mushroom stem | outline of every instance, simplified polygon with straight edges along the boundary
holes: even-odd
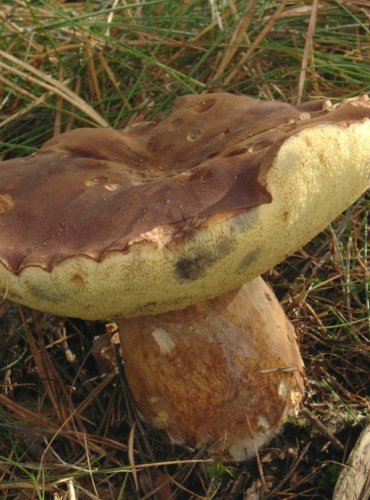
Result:
[[[125,370],[130,388],[143,419],[156,428],[165,430],[173,443],[200,446],[208,444],[208,453],[221,453],[224,459],[239,461],[252,457],[260,447],[272,438],[279,430],[285,418],[297,409],[303,394],[303,365],[293,327],[287,318],[272,291],[259,276],[239,289],[183,310],[154,316],[126,319],[122,319],[119,323]]]

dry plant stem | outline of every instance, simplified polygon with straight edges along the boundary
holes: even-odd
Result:
[[[248,28],[253,16],[256,6],[257,0],[253,0],[248,3],[247,13],[246,13],[237,24],[236,28],[232,34],[228,45],[223,54],[223,56],[218,66],[212,79],[215,81],[221,77],[237,52],[238,52],[238,45],[246,35],[248,32]]]
[[[32,99],[32,102],[21,109],[16,113],[10,116],[6,119],[0,122],[0,128],[1,128],[13,121],[14,121],[20,118],[34,108],[44,103],[48,96],[49,96],[49,92],[46,92],[39,97],[34,99]]]
[[[224,81],[224,84],[230,84],[238,74],[239,70],[239,66],[245,65],[254,52],[259,46],[263,39],[267,38],[266,37],[273,27],[276,21],[280,16],[284,10],[286,2],[286,0],[282,0],[282,1],[274,13],[268,21],[265,26],[255,39],[252,44],[246,52],[242,57],[237,66],[228,76]]]
[[[307,417],[311,424],[330,441],[335,448],[339,451],[344,451],[344,447],[342,443],[323,425],[313,413],[306,408],[302,408],[302,414],[306,417]]]
[[[21,68],[23,71],[16,69],[18,68],[4,63],[0,63],[0,67],[7,71],[11,74],[15,74],[32,82],[37,84],[41,87],[46,89],[82,110],[97,124],[102,127],[108,127],[109,125],[94,109],[62,83],[43,72],[36,69],[30,65],[7,53],[1,50],[0,51],[0,56],[4,59],[8,60],[12,64]],[[28,72],[35,75],[34,77],[27,73]]]
[[[36,311],[34,315],[35,325],[35,339],[26,320],[22,309],[18,308],[19,313],[26,333],[31,352],[44,387],[45,394],[48,398],[58,418],[59,423],[66,422],[68,410],[65,406],[65,389],[63,384],[51,361],[46,349],[44,339],[41,334],[41,329],[39,323],[39,315]],[[69,422],[66,426],[67,431],[71,431],[72,427]]]
[[[63,100],[62,98],[59,94],[56,99],[56,106],[54,122],[54,132],[53,137],[55,137],[59,135],[62,131],[62,120],[63,104]],[[62,66],[60,66],[58,72],[58,78],[61,83],[63,83],[64,77],[64,71]]]
[[[37,428],[42,428],[44,433],[50,433],[54,435],[59,435],[75,444],[83,445],[83,437],[84,433],[77,431],[68,432],[60,429],[59,426],[42,416],[15,402],[9,398],[1,394],[0,395],[0,404],[18,418],[22,420],[28,420],[34,422],[34,426]],[[89,442],[89,448],[98,454],[103,456],[107,454],[103,446],[112,446],[121,451],[127,451],[127,446],[116,441],[111,440],[107,438],[101,438],[88,434]],[[117,466],[121,466],[121,462],[112,457],[111,461]]]
[[[297,468],[299,464],[307,453],[309,448],[312,442],[308,442],[292,465],[287,473],[273,490],[271,490],[265,498],[265,500],[266,500],[270,499],[275,497],[273,496],[280,492],[281,489],[284,485],[290,478],[293,474]]]
[[[297,95],[295,96],[293,104],[297,105],[301,103],[305,81],[307,72],[308,62],[310,56],[312,51],[313,39],[316,24],[319,0],[313,0],[313,4],[310,19],[307,35],[307,37],[302,60],[301,69],[297,90]]]
[[[322,373],[325,378],[329,383],[332,386],[338,391],[342,393],[347,399],[350,402],[353,397],[353,395],[340,383],[339,383],[337,379],[328,373],[328,372],[324,367],[320,366],[319,368],[321,373]]]
[[[221,454],[224,459],[243,460],[255,455],[260,447],[278,432],[286,416],[295,411],[303,393],[302,364],[293,328],[287,319],[271,290],[259,277],[243,285],[241,289],[186,309],[156,316],[120,320],[120,331],[125,371],[131,391],[141,414],[150,424],[167,432],[173,442],[200,446],[209,445],[208,452]]]

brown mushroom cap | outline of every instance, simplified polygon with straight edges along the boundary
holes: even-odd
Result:
[[[106,129],[81,129],[66,133],[49,142],[37,153],[27,158],[4,161],[0,166],[0,293],[11,300],[56,314],[92,319],[157,313],[182,308],[232,289],[265,271],[311,239],[369,186],[370,128],[370,108],[368,98],[357,98],[333,107],[325,102],[296,108],[285,103],[260,101],[246,97],[221,93],[180,98],[171,114],[159,123],[148,123],[121,131]]]
[[[303,366],[293,329],[272,291],[260,277],[243,285],[240,289],[183,310],[146,317],[120,320],[120,334],[126,375],[138,409],[146,421],[157,428],[165,430],[174,442],[179,444],[186,443],[199,447],[208,444],[210,453],[222,453],[224,459],[244,460],[255,455],[256,451],[279,431],[286,418],[297,410],[303,394]]]

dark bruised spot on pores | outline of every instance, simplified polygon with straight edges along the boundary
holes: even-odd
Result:
[[[55,289],[48,288],[44,288],[40,286],[35,285],[30,281],[25,282],[25,283],[30,291],[34,298],[51,303],[60,303],[61,300],[65,299],[65,295],[66,294],[62,295],[59,290]]]
[[[211,256],[200,256],[193,258],[185,258],[178,260],[175,266],[175,275],[178,281],[194,281],[200,278],[204,274],[207,267],[211,264],[213,260]]]
[[[195,281],[204,275],[211,266],[229,254],[233,250],[235,243],[229,238],[225,238],[219,240],[216,244],[208,250],[195,256],[186,256],[178,260],[175,265],[175,277],[180,282],[190,282]]]
[[[244,272],[257,258],[261,250],[258,248],[251,252],[247,253],[242,259],[239,264],[237,270],[240,273]]]

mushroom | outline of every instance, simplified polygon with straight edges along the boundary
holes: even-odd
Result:
[[[221,413],[212,416],[209,422],[195,420],[177,434],[172,422],[167,429],[174,440],[190,439],[199,445],[206,439],[225,443],[225,453],[237,460],[250,455],[250,436],[256,445],[267,439],[278,429],[283,417],[296,407],[302,387],[301,362],[293,342],[293,333],[273,298],[260,304],[266,314],[276,316],[271,325],[266,323],[254,295],[272,295],[256,277],[305,244],[369,187],[370,129],[370,103],[366,96],[347,100],[337,106],[323,100],[296,107],[284,103],[264,101],[225,93],[180,97],[170,115],[158,123],[148,122],[120,131],[109,129],[80,129],[65,133],[48,142],[35,154],[27,158],[3,161],[0,170],[0,292],[9,299],[50,313],[89,319],[121,318],[121,337],[130,384],[145,418],[160,426],[154,394],[147,392],[148,406],[135,382],[135,378],[157,376],[144,373],[145,361],[153,339],[166,361],[175,350],[179,365],[185,368],[186,360],[200,349],[197,334],[203,337],[202,364],[212,366],[212,348],[217,350],[221,371],[216,374],[218,362],[211,368],[215,380],[229,379],[234,386],[229,390],[220,387],[219,393],[227,392],[229,400],[215,405]],[[258,396],[266,406],[259,411],[261,418],[252,416],[254,410],[241,410],[233,421],[232,400],[247,392],[257,379],[272,382],[277,373],[286,373],[275,385],[279,399],[278,417],[266,424],[268,399]],[[185,403],[190,415],[211,381],[202,368],[189,383],[192,398]],[[260,359],[253,364],[249,358],[260,341],[250,339],[252,330],[268,343],[284,345],[284,357],[269,347],[270,362],[263,362],[264,352],[259,352]],[[239,446],[230,439],[235,425],[237,440],[244,431],[248,444]],[[135,360],[135,351],[139,336],[142,343],[140,360]],[[185,337],[196,336],[188,344],[175,334],[176,328]],[[250,280],[246,291],[231,292]],[[252,383],[247,371],[251,365],[256,374]],[[155,360],[148,362],[159,373],[160,367]],[[243,313],[259,319],[246,322]],[[176,380],[172,366],[167,375]],[[209,324],[217,325],[216,330],[210,334]],[[258,432],[265,430],[265,438],[258,439]],[[185,398],[185,390],[173,394]],[[242,346],[236,355],[235,341]],[[281,335],[284,340],[275,341],[275,334]],[[178,403],[171,401],[168,407],[175,408]],[[153,419],[148,409],[150,404],[154,412]]]

